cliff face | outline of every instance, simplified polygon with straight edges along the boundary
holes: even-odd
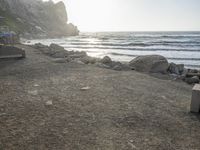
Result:
[[[53,37],[58,36],[64,36],[77,35],[79,31],[78,31],[77,27],[72,24],[68,24],[68,18],[65,6],[63,2],[53,3],[52,1],[44,2],[40,1],[42,0],[0,0],[0,16],[5,17],[4,21],[2,22],[1,20],[1,24],[3,24],[7,25],[13,30],[17,32],[19,32],[26,36],[35,35],[40,35]]]

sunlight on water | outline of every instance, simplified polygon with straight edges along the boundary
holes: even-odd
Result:
[[[136,57],[140,55],[144,55],[157,54],[165,56],[170,62],[182,63],[189,67],[193,67],[200,68],[200,32],[110,32],[100,33],[81,33],[79,36],[56,39],[49,39],[31,40],[29,44],[33,44],[39,42],[49,46],[52,42],[60,45],[64,47],[68,50],[80,51],[84,51],[88,53],[88,55],[101,58],[107,55],[111,57],[113,60],[122,61],[129,61]]]

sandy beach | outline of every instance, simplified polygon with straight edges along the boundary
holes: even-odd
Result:
[[[26,58],[17,60],[5,60],[0,62],[0,150],[44,150],[48,149],[57,150],[147,150],[196,150],[200,149],[200,132],[200,116],[189,112],[190,108],[191,92],[192,86],[180,81],[175,81],[168,79],[161,79],[134,71],[118,71],[96,67],[93,65],[87,65],[73,62],[59,63],[55,63],[52,58],[41,53],[40,51],[29,46],[21,45],[17,47],[23,47],[26,52]]]

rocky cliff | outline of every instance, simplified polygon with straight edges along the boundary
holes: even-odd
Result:
[[[66,36],[77,35],[79,31],[78,31],[77,27],[72,24],[68,24],[68,18],[65,6],[63,2],[54,3],[51,0],[47,2],[43,2],[42,0],[0,0],[0,16],[6,18],[2,20],[0,20],[0,25],[6,25],[16,32],[18,32],[25,36],[29,37],[30,36],[46,36],[51,37],[62,36]]]

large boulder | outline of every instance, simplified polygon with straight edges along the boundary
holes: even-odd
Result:
[[[139,56],[134,59],[133,60],[129,62],[129,67],[130,65],[131,69],[142,72],[153,73],[167,73],[168,67],[169,66],[168,62],[166,58],[160,55],[147,55],[143,56]]]

